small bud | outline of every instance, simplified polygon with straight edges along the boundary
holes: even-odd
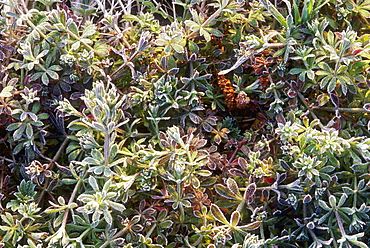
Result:
[[[304,202],[305,204],[311,202],[312,198],[310,195],[306,195],[303,200],[303,204]]]

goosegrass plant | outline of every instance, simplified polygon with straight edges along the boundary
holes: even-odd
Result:
[[[18,248],[41,247],[197,247],[217,248],[296,247],[369,247],[369,162],[370,158],[369,115],[369,1],[295,0],[272,1],[268,0],[238,1],[228,0],[166,1],[106,1],[90,0],[68,1],[22,1],[0,0],[0,162],[0,247]]]

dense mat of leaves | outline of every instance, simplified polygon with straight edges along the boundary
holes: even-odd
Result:
[[[168,1],[32,0],[26,1],[0,0],[0,184],[0,247],[19,248],[63,247],[165,247],[249,248],[266,247],[368,247],[370,228],[369,170],[370,152],[369,114],[370,108],[370,35],[370,0],[250,0],[184,0]]]

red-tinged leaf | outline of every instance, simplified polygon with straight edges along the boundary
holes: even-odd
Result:
[[[254,183],[252,183],[248,185],[246,189],[246,191],[244,195],[244,198],[247,199],[251,198],[255,193],[256,191],[256,184]]]
[[[297,94],[298,93],[294,90],[290,89],[289,90],[287,94],[290,98],[295,98]]]
[[[243,173],[241,170],[234,168],[233,168],[228,171],[231,175],[241,177],[247,178],[248,177],[247,174]]]
[[[307,203],[311,202],[312,198],[311,195],[306,195],[305,197],[304,195],[303,203],[307,204]]]
[[[338,32],[334,32],[335,36],[339,39],[343,39],[343,37],[342,33]]]
[[[290,167],[284,160],[280,159],[280,166],[286,171],[291,171],[291,168]]]
[[[370,111],[370,103],[366,103],[363,107],[365,110]]]
[[[231,216],[230,222],[231,226],[236,227],[238,224],[240,220],[240,215],[239,211],[234,211]]]
[[[357,55],[363,51],[363,49],[355,49],[352,53],[352,55]]]
[[[248,171],[248,162],[246,161],[247,160],[241,157],[238,158],[238,163],[241,168],[242,169],[246,171]]]
[[[242,196],[239,190],[239,188],[235,180],[231,178],[228,178],[226,182],[227,186],[227,187],[232,193],[240,198],[242,198]]]
[[[260,226],[262,222],[261,221],[257,221],[243,226],[241,226],[239,228],[246,231],[249,230],[247,231],[251,230],[254,230],[258,228],[260,227],[258,226]]]
[[[47,189],[48,192],[51,192],[56,186],[59,180],[58,178],[53,178],[55,179],[52,179]]]
[[[336,108],[339,107],[339,99],[337,94],[335,93],[337,92],[334,92],[330,93],[330,98],[332,102]]]
[[[239,197],[229,190],[228,188],[221,184],[217,184],[216,186],[215,184],[215,189],[218,194],[225,198],[232,200],[240,200]]]
[[[319,95],[316,99],[317,102],[320,107],[323,106],[329,101],[330,97],[329,95],[324,93],[324,94]]]

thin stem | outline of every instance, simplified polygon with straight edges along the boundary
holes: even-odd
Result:
[[[260,230],[260,235],[262,240],[265,240],[265,236],[264,231],[263,221],[262,221],[259,228]]]
[[[332,237],[334,248],[338,248],[338,245],[336,241],[335,237],[333,233],[333,229],[331,228],[329,228],[331,237]]]
[[[354,184],[353,189],[354,187],[354,192],[355,192],[353,196],[354,196],[353,201],[353,208],[356,209],[357,209],[357,196],[358,190],[357,177],[355,172],[354,174]]]
[[[311,115],[314,119],[316,119],[320,120],[316,115],[312,110],[310,106],[307,104],[306,100],[303,95],[299,92],[297,94],[298,96],[301,101],[309,111]],[[322,123],[321,124],[321,120],[319,123],[320,128],[323,128],[324,127]]]
[[[220,15],[224,9],[224,8],[228,6],[230,2],[230,0],[229,0],[227,4],[225,5],[227,6],[221,7],[208,18],[205,22],[201,24],[201,28],[207,27],[206,26]],[[188,36],[189,38],[194,36],[199,30],[195,31],[194,31]]]
[[[57,161],[59,157],[62,153],[62,152],[66,146],[69,140],[67,137],[63,142],[61,146],[59,148],[55,155],[51,161],[50,170],[52,170],[53,166],[56,160]],[[37,205],[39,205],[41,201],[44,197],[47,187],[45,186],[40,194],[39,199],[38,197]],[[48,185],[50,179],[48,176],[45,180],[45,184],[43,185]]]
[[[334,210],[335,215],[338,223],[338,227],[339,227],[342,237],[346,237],[346,233],[341,219],[337,210]],[[352,246],[348,243],[347,239],[345,242],[347,247],[351,247]]]
[[[180,211],[180,223],[183,223],[184,221],[185,214],[184,209],[182,203],[181,203],[179,204],[178,204]],[[182,189],[182,183],[180,182],[181,183],[177,183],[177,193],[179,197],[182,197],[183,192]]]
[[[11,163],[16,163],[16,161],[11,159],[9,159],[3,156],[0,156],[0,159],[3,160],[4,160]]]
[[[113,81],[115,78],[114,76],[125,67],[140,53],[137,51],[127,60],[126,58],[124,63],[125,64],[123,64],[112,73],[111,74],[110,76]]]
[[[78,192],[80,187],[83,182],[84,179],[88,173],[87,170],[86,170],[82,178],[80,177],[77,182],[70,198],[68,202],[68,206],[70,206],[73,202]],[[65,228],[67,224],[68,217],[70,209],[71,208],[67,208],[64,215],[63,220],[61,227],[61,228]]]
[[[111,242],[113,240],[121,236],[125,233],[127,229],[125,228],[122,229],[111,238],[106,241],[101,247],[100,245],[100,248],[104,248],[108,246]]]
[[[28,18],[27,20],[27,24],[37,31],[40,35],[41,37],[42,35],[42,38],[46,40],[47,36],[41,31],[40,31],[38,27],[33,24]]]
[[[72,32],[67,29],[66,28],[67,33],[82,44],[91,51],[93,51],[95,54],[100,55],[94,51],[94,48],[89,45],[85,42],[81,41],[80,37],[79,37]]]
[[[351,113],[370,113],[370,111],[363,108],[343,108],[327,107],[321,107],[319,108],[318,109],[318,110],[322,110],[330,112],[335,112],[335,111]]]
[[[104,143],[104,162],[105,166],[108,166],[109,164],[110,146],[110,134],[108,133],[105,134]]]

